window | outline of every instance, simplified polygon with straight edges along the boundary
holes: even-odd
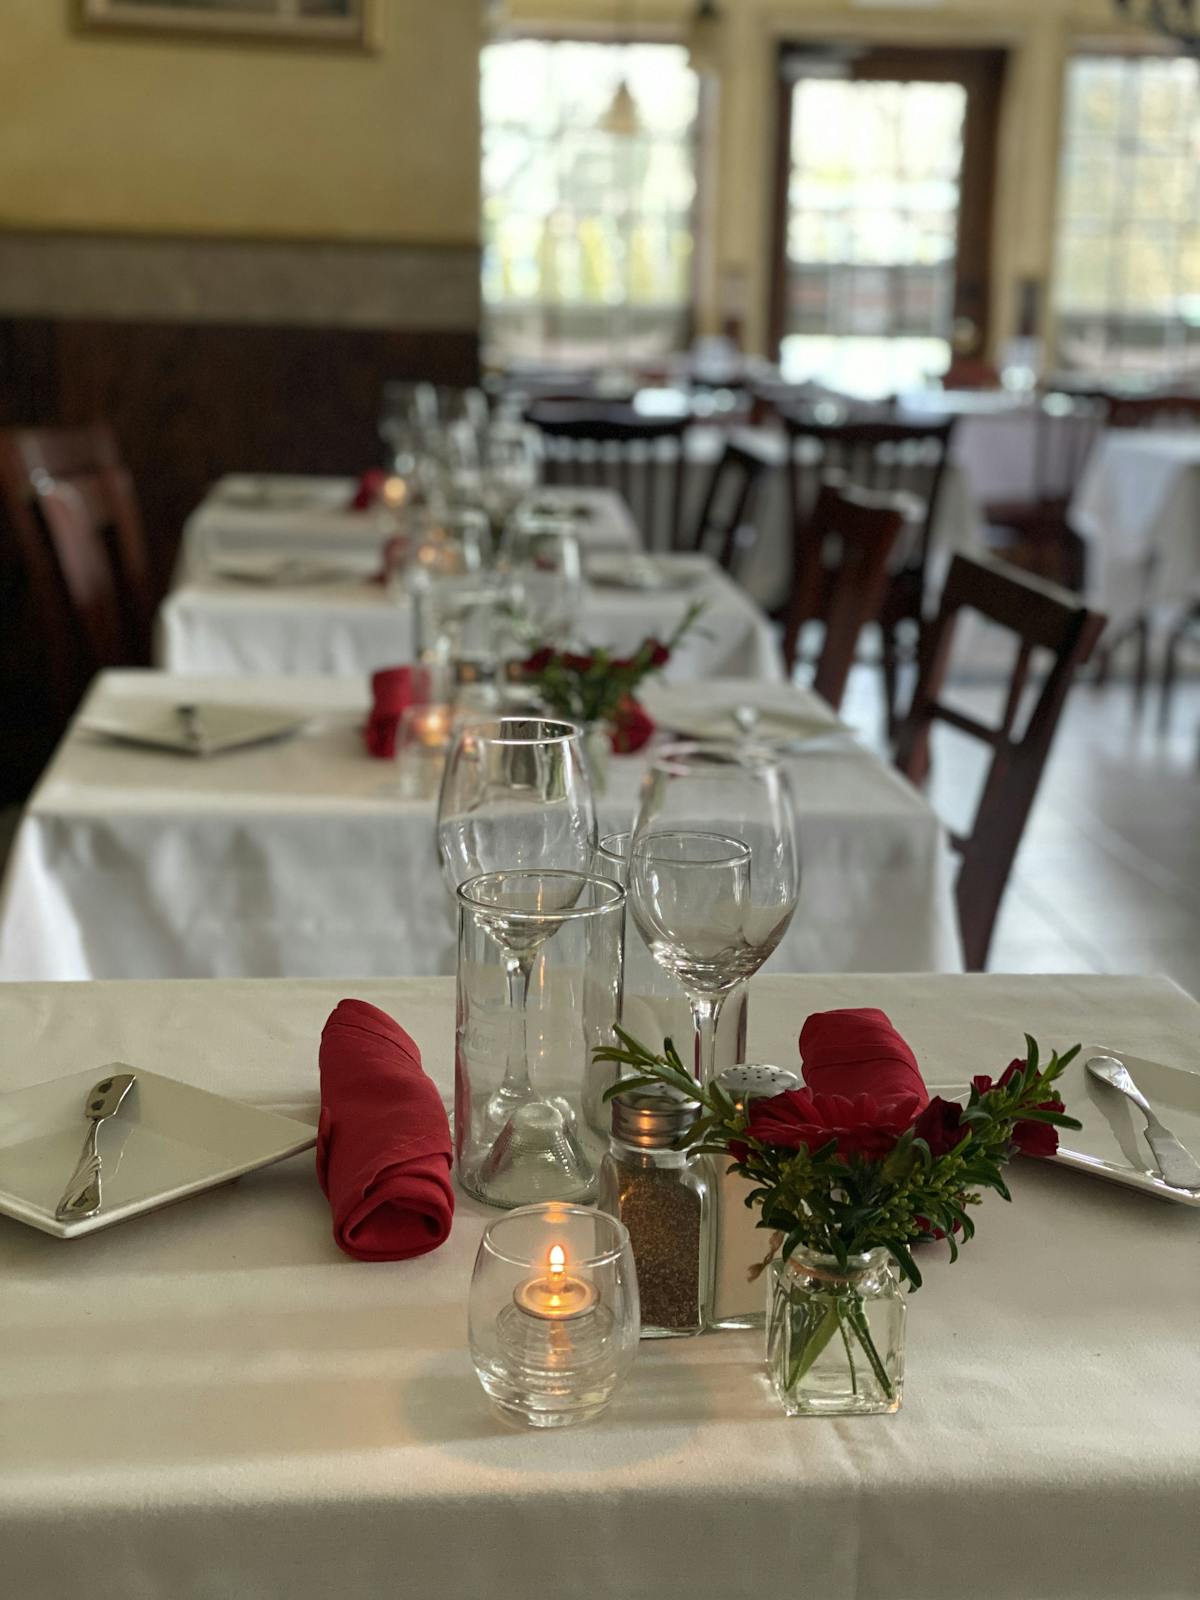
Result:
[[[956,82],[849,81],[837,78],[801,77],[792,90],[790,160],[787,195],[785,293],[780,359],[785,375],[796,381],[816,378],[849,392],[882,393],[919,386],[927,375],[947,369],[955,301],[956,258],[967,91]]]
[[[1200,63],[1190,58],[1128,58],[1078,57],[1069,66],[1066,88],[1054,292],[1059,363],[1071,369],[1108,376],[1116,368],[1161,376],[1200,368]]]
[[[658,44],[617,45],[568,41],[519,40],[488,45],[482,55],[484,331],[489,358],[589,362],[654,360],[686,345],[691,307],[697,82],[682,47]]]

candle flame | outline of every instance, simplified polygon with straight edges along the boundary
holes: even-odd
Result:
[[[564,1248],[560,1244],[555,1244],[550,1247],[549,1254],[549,1271],[552,1277],[561,1277],[565,1271],[566,1255]]]

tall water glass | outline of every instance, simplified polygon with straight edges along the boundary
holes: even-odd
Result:
[[[653,760],[643,781],[630,855],[628,886],[630,910],[655,959],[682,984],[693,1009],[696,1075],[707,1084],[717,1071],[716,1033],[725,999],[769,958],[791,922],[800,892],[800,862],[790,784],[779,760],[756,746],[685,743],[664,747]]]
[[[461,1183],[488,1203],[511,1207],[537,1200],[587,1200],[593,1197],[604,1141],[600,1103],[609,1074],[592,1063],[595,1048],[612,1043],[619,1013],[624,892],[607,879],[576,872],[531,870],[488,873],[465,882],[458,891],[459,935],[456,1053],[456,1166]]]
[[[693,1025],[689,1005],[678,983],[654,958],[626,902],[621,1027],[654,1050],[668,1037],[681,1046],[692,1032]],[[729,995],[721,1010],[716,1030],[717,1072],[746,1060],[749,1002],[747,984],[743,983]],[[597,849],[596,870],[627,887],[631,832],[625,831],[602,836]],[[614,1068],[613,1082],[621,1070]]]

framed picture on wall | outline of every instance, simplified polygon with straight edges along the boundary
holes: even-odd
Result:
[[[78,21],[86,29],[95,29],[269,39],[282,41],[339,44],[369,48],[377,46],[381,0],[78,0]]]

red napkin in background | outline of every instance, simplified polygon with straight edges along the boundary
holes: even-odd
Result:
[[[387,473],[381,468],[371,468],[361,474],[358,480],[354,494],[350,502],[349,509],[359,511],[366,511],[374,504],[387,477]]]
[[[424,1072],[416,1044],[386,1013],[368,1003],[346,998],[339,1003],[323,1028],[319,1055],[321,1103],[317,1145],[317,1177],[331,1205],[334,1241],[348,1254],[362,1261],[401,1260],[431,1251],[443,1243],[450,1233],[455,1203],[450,1178],[452,1147],[448,1118],[437,1089]]]
[[[804,1023],[799,1039],[804,1083],[812,1093],[853,1098],[864,1093],[878,1104],[890,1103],[916,1096],[919,1111],[928,1104],[929,1096],[914,1054],[883,1011],[872,1008],[852,1008],[813,1013]]]
[[[398,724],[401,714],[409,706],[428,696],[428,674],[426,668],[403,665],[374,672],[371,681],[373,705],[363,732],[368,754],[378,759],[394,760]]]

